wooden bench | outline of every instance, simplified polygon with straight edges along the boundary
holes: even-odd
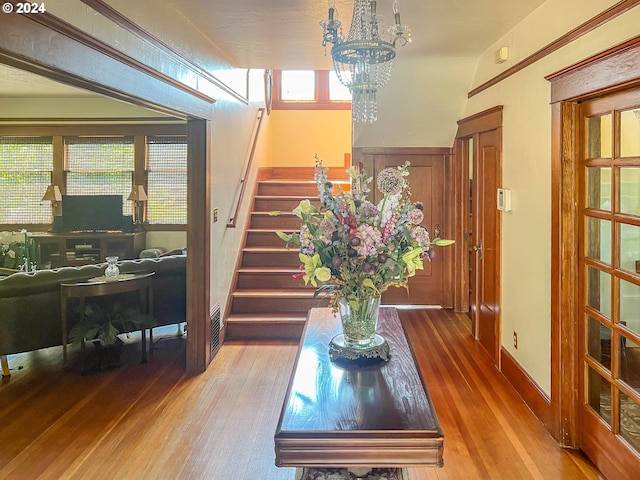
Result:
[[[345,468],[360,476],[374,468],[402,468],[410,466],[443,466],[444,438],[429,396],[419,373],[395,308],[381,308],[379,332],[388,340],[391,359],[386,363],[362,367],[340,366],[329,359],[328,344],[332,337],[340,332],[339,318],[334,316],[329,308],[315,308],[310,310],[275,435],[276,466],[283,467]]]

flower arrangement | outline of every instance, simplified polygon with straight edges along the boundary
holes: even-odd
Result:
[[[341,298],[350,303],[360,302],[378,297],[391,286],[408,288],[408,279],[416,274],[416,270],[423,269],[423,259],[431,260],[433,246],[451,245],[454,241],[437,238],[431,239],[428,231],[421,223],[424,217],[422,202],[412,202],[408,178],[410,162],[398,167],[385,169],[379,173],[376,181],[378,190],[384,195],[377,206],[368,200],[369,186],[373,179],[354,167],[347,170],[351,180],[351,190],[345,191],[339,187],[334,195],[334,186],[327,178],[327,168],[323,167],[321,160],[316,156],[316,165],[314,177],[318,187],[321,206],[317,208],[308,200],[304,200],[292,211],[302,222],[300,231],[290,234],[279,231],[278,236],[289,246],[298,247],[302,273],[295,276],[317,288],[314,296],[324,294],[330,297],[330,305],[336,310]]]

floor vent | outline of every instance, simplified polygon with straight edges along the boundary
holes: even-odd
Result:
[[[212,308],[210,312],[211,338],[211,359],[213,359],[217,353],[220,347],[221,314],[220,303],[221,302],[217,302]]]

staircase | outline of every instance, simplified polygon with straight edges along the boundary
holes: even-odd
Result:
[[[231,295],[226,322],[226,339],[259,340],[300,340],[308,310],[314,307],[327,305],[327,301],[313,298],[315,289],[312,285],[305,286],[303,280],[294,280],[293,275],[299,273],[300,262],[297,248],[288,249],[275,232],[281,230],[288,233],[299,230],[301,221],[291,212],[303,199],[309,199],[319,206],[317,185],[313,179],[313,170],[306,168],[273,169],[271,178],[259,181],[253,201],[253,208],[245,235],[239,266],[235,274],[234,289]],[[348,178],[333,181],[348,185]],[[268,215],[272,211],[282,211],[280,216]]]

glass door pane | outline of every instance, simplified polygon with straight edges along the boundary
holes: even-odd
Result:
[[[624,158],[631,157],[640,157],[640,108],[636,108],[636,109],[624,111],[620,113],[620,126],[619,133],[620,157]]]

